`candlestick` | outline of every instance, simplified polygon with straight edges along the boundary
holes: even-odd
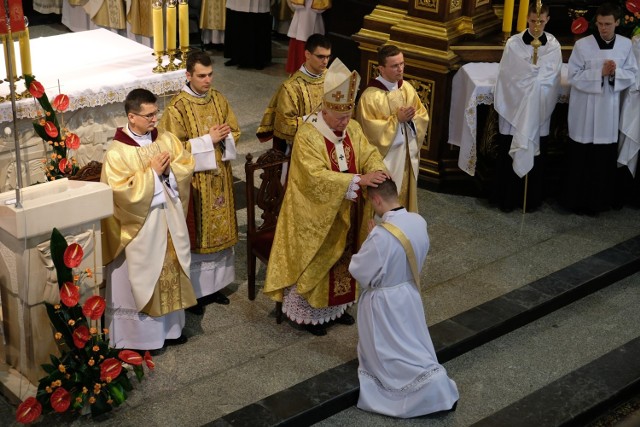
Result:
[[[189,46],[189,19],[188,0],[179,0],[178,6],[179,18],[179,33],[180,49],[185,48]]]
[[[171,52],[176,50],[176,17],[177,19],[176,10],[176,0],[170,0],[167,2],[166,15],[166,43],[167,51]]]
[[[13,73],[13,80],[17,82],[18,78],[16,68],[16,64],[15,51],[12,34],[10,31],[8,34],[4,35],[2,39],[3,43],[4,50],[4,54],[6,69],[6,81],[10,81],[10,71],[14,72]],[[9,58],[11,59],[9,62]]]
[[[19,36],[19,44],[21,59],[21,69],[23,77],[26,75],[32,75],[31,55],[30,50],[30,40],[29,29],[25,28],[24,32]]]
[[[514,7],[514,0],[505,0],[504,4],[503,13],[503,20],[502,29],[505,40],[510,36],[512,28],[513,15]]]
[[[516,27],[517,31],[520,32],[524,31],[527,27],[528,10],[529,6],[529,0],[520,0],[518,12],[518,15]]]
[[[155,0],[152,5],[152,17],[153,35],[154,41],[153,39],[154,51],[161,56],[164,49],[163,26],[163,4],[162,0]]]

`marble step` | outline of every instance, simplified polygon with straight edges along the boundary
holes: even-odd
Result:
[[[544,277],[430,327],[430,331],[439,360],[443,363],[466,353],[591,294],[628,276],[640,271],[640,235],[579,261]],[[329,370],[289,388],[224,416],[207,424],[211,426],[310,425],[355,405],[358,394],[357,363],[356,359]]]

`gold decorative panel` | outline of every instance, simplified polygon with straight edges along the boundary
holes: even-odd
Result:
[[[449,11],[450,13],[455,12],[461,9],[462,5],[462,0],[451,0],[450,5],[450,9]]]
[[[440,0],[416,0],[415,4],[415,8],[417,9],[430,11],[437,12],[438,10],[438,1]]]

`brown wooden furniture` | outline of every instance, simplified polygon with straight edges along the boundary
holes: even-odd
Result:
[[[286,184],[282,185],[282,173],[284,165],[288,165],[290,157],[275,149],[270,149],[254,162],[251,153],[247,154],[245,166],[246,181],[247,221],[247,260],[248,282],[248,299],[255,300],[256,257],[266,265],[268,262],[281,205],[284,197]],[[276,314],[277,322],[280,323],[282,318],[282,303],[276,303]],[[259,172],[258,181],[255,175]],[[260,185],[257,189],[256,184]]]
[[[74,180],[86,181],[99,182],[101,177],[102,163],[94,160],[92,160],[86,165],[79,169],[77,173],[73,176],[69,177],[69,179]]]

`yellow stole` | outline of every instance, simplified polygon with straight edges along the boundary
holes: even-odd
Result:
[[[388,231],[395,237],[399,240],[404,249],[406,253],[416,286],[420,290],[420,276],[417,265],[417,260],[412,246],[409,240],[399,227],[387,222],[379,224]]]

